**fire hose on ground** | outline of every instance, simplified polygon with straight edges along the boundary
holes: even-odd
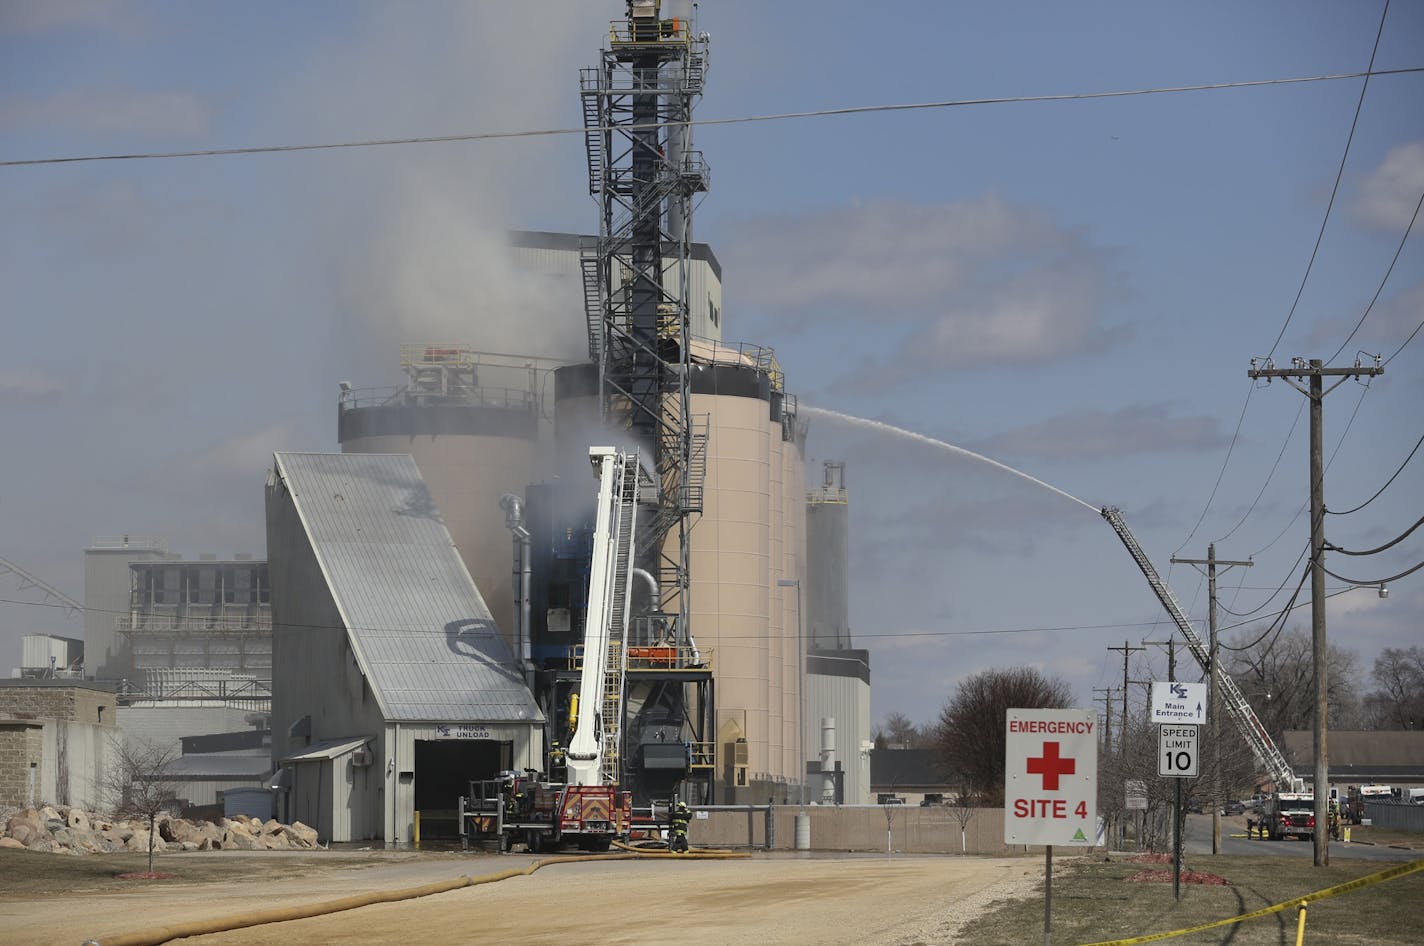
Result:
[[[464,876],[396,890],[381,890],[310,904],[264,910],[219,918],[166,925],[132,932],[98,937],[84,941],[83,946],[157,946],[179,938],[218,933],[262,925],[322,916],[382,903],[398,902],[529,875],[544,867],[568,863],[665,857],[674,857],[686,860],[717,860],[749,857],[748,853],[709,849],[677,854],[666,851],[649,851],[619,844],[627,853],[582,855],[544,858],[533,862],[523,868],[513,868],[477,876]]]

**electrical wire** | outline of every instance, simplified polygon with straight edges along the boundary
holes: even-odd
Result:
[[[1362,503],[1350,509],[1339,512],[1327,508],[1324,510],[1326,514],[1345,515],[1358,511],[1371,503],[1391,485],[1412,459],[1424,442],[1424,434],[1421,437],[1409,454],[1397,469],[1381,487],[1375,493]]]
[[[1261,605],[1249,611],[1241,612],[1235,611],[1218,601],[1218,607],[1234,616],[1243,618],[1250,617],[1265,609],[1286,586],[1289,581],[1289,577],[1305,558],[1311,548],[1308,541],[1303,548],[1301,553],[1287,572],[1286,576],[1277,588],[1268,595]]]
[[[1376,548],[1364,551],[1356,551],[1348,550],[1326,542],[1325,549],[1349,556],[1366,556],[1373,555],[1388,549],[1402,541],[1415,531],[1424,521],[1423,516],[1403,533],[1392,540]]]
[[[1324,363],[1329,364],[1344,351],[1368,317],[1383,291],[1410,235],[1424,203],[1424,193],[1421,193],[1420,199],[1416,204],[1413,214],[1388,267],[1378,287],[1369,303],[1349,334],[1336,351]]]
[[[698,119],[685,122],[664,122],[611,126],[595,126],[362,140],[332,143],[316,143],[165,152],[129,153],[22,159],[0,161],[0,167],[8,167],[106,161],[163,159],[345,149],[571,135],[593,132],[633,132],[675,127],[713,126],[874,113],[941,109],[978,106],[1089,100],[1250,88],[1345,80],[1375,76],[1414,74],[1424,72],[1424,65],[1385,70],[1276,78],[1270,79],[1096,92],[999,97],[843,107],[716,119]]]
[[[1383,360],[1382,366],[1388,365],[1405,348],[1424,327],[1424,320],[1422,320],[1399,347],[1387,358]]]
[[[1284,609],[1277,613],[1278,622],[1274,619],[1264,632],[1254,641],[1249,644],[1241,646],[1234,646],[1218,641],[1219,646],[1231,651],[1240,652],[1252,649],[1270,634],[1283,628],[1286,615],[1295,607],[1295,603],[1312,569],[1307,568],[1302,571],[1301,579]]]
[[[872,634],[857,634],[856,639],[887,639],[898,638],[988,636],[1004,634],[1018,634],[1111,629],[1142,628],[1146,622],[1134,621],[1102,624],[955,630],[921,630]],[[322,630],[337,631],[354,630],[373,635],[399,636],[422,630],[418,628],[294,623],[284,622],[283,627],[301,630]],[[0,597],[0,603],[34,607],[56,608],[68,611],[75,609],[68,605]],[[85,613],[124,615],[133,614],[129,609],[121,610],[94,608],[80,608]],[[723,635],[721,639],[764,639],[764,635],[742,637]],[[441,628],[438,633],[445,634]]]
[[[1395,575],[1387,577],[1367,580],[1360,580],[1350,579],[1339,575],[1322,566],[1322,570],[1328,575],[1342,581],[1355,585],[1369,587],[1386,584],[1407,576],[1424,567],[1424,561],[1421,562]]]
[[[1321,225],[1297,294],[1277,337],[1267,357],[1273,356],[1294,316],[1302,297],[1323,239],[1343,175],[1368,88],[1369,78],[1367,73],[1361,87],[1350,129]],[[1385,1],[1367,70],[1372,69],[1377,54],[1389,8],[1390,0]]]
[[[1227,532],[1222,536],[1214,540],[1219,543],[1229,539],[1248,519],[1258,504],[1273,478],[1303,414],[1307,401],[1302,401],[1298,407],[1298,411],[1284,440],[1280,451],[1258,493],[1238,522]]]
[[[1206,503],[1197,521],[1188,535],[1173,553],[1174,556],[1184,548],[1196,534],[1210,509],[1221,484],[1238,440],[1250,401],[1256,387],[1253,381],[1250,385],[1224,459]]]
[[[1342,589],[1326,595],[1327,599],[1359,590],[1366,585],[1353,587]],[[1235,629],[1256,622],[1250,621],[1244,621],[1218,628],[1219,633]],[[1311,606],[1312,602],[1308,600],[1294,605],[1283,613],[1303,607]]]

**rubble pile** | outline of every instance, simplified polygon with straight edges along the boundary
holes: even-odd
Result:
[[[146,819],[109,820],[102,814],[73,807],[47,805],[37,808],[11,810],[1,823],[0,849],[20,849],[50,853],[91,854],[122,852],[146,853],[149,849],[149,828]],[[288,824],[238,815],[215,822],[193,821],[161,814],[156,822],[153,851],[265,850],[312,849],[318,847],[316,830],[299,822]]]

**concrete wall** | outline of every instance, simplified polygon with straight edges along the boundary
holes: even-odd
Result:
[[[897,853],[962,853],[996,855],[1021,852],[1023,848],[1004,844],[1003,809],[975,809],[965,829],[962,847],[960,825],[951,808],[943,807],[869,806],[806,807],[811,820],[811,849],[829,851],[887,851],[887,814],[890,848]],[[753,809],[750,819],[746,809],[722,809],[707,811],[708,818],[695,817],[689,826],[689,841],[696,846],[748,847],[749,825],[754,847],[766,845],[765,807]],[[795,818],[800,809],[793,805],[773,807],[773,850],[794,849]]]

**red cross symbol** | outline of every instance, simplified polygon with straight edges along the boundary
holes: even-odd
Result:
[[[1047,791],[1059,791],[1059,780],[1061,775],[1075,774],[1077,764],[1073,758],[1060,758],[1059,753],[1060,742],[1046,740],[1043,744],[1043,755],[1037,758],[1031,757],[1027,760],[1027,773],[1032,774],[1041,774],[1043,778],[1043,789]]]

